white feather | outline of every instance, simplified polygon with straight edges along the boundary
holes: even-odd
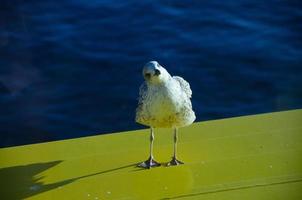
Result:
[[[190,99],[192,96],[192,91],[188,82],[186,81],[181,77],[177,76],[173,76],[174,79],[179,82],[180,85],[182,89],[187,95]]]
[[[140,89],[138,102],[138,106],[136,110],[136,122],[145,125],[149,126],[154,127],[176,128],[186,126],[192,124],[196,117],[192,107],[190,99],[192,95],[189,83],[182,78],[177,76],[172,77],[164,68],[160,66],[159,68],[161,72],[160,76],[153,79],[147,80],[141,85]],[[148,66],[148,70],[150,70],[150,66]]]

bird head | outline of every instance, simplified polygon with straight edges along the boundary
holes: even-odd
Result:
[[[164,68],[156,61],[151,61],[147,63],[146,63],[144,67],[143,68],[143,73],[144,79],[145,79],[147,83],[155,84],[159,84],[164,82],[170,78],[170,75],[165,68]]]

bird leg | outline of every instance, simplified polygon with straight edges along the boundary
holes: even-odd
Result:
[[[153,155],[153,149],[154,135],[154,131],[152,127],[151,126],[150,139],[150,154],[149,158],[145,161],[139,164],[138,167],[147,168],[145,169],[150,169],[152,167],[157,167],[161,165],[161,164],[154,160]]]
[[[177,165],[184,164],[183,162],[177,159],[177,148],[178,134],[177,136],[178,129],[176,128],[174,128],[174,154],[171,161],[166,165],[171,166]]]

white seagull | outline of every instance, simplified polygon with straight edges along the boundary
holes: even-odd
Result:
[[[150,61],[143,68],[144,83],[140,87],[138,105],[136,112],[136,122],[150,127],[151,132],[150,137],[150,155],[149,159],[139,164],[138,167],[148,168],[160,166],[160,163],[155,161],[153,155],[154,128],[174,128],[174,154],[171,161],[167,165],[169,166],[182,164],[184,163],[177,159],[177,134],[178,128],[192,124],[196,118],[192,106],[190,98],[191,98],[192,94],[189,83],[179,76],[172,76],[156,61]]]

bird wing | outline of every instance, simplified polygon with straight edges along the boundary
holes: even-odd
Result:
[[[140,86],[139,91],[138,106],[137,108],[138,110],[142,108],[141,107],[146,96],[147,92],[147,85],[145,82]]]
[[[190,99],[192,95],[192,91],[188,82],[181,77],[177,76],[173,76],[173,79],[177,81],[180,85],[180,86],[182,89],[186,94]]]

